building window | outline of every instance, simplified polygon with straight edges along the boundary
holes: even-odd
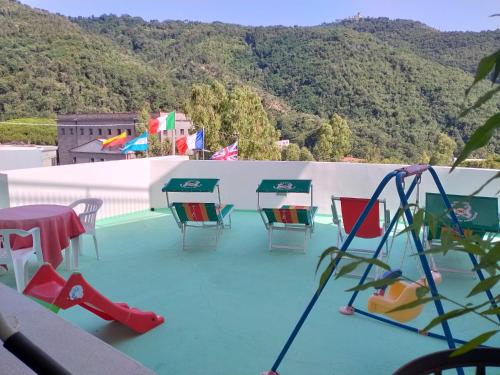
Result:
[[[84,135],[84,130],[82,127],[80,130],[80,135]]]
[[[104,159],[102,158],[99,160],[102,162],[104,162]]]
[[[95,161],[93,157],[91,159],[90,157],[90,162],[94,163],[93,162]]]
[[[110,129],[108,129],[108,135],[111,135],[112,134],[112,130]]]
[[[76,157],[73,157],[73,162],[75,165],[76,161]]]
[[[65,135],[65,128],[61,128],[61,135]]]
[[[89,131],[89,135],[93,135],[93,129],[90,128]]]
[[[70,128],[70,135],[73,135],[74,133],[73,128]]]
[[[127,129],[127,135],[129,135],[130,137],[131,133],[131,129]]]
[[[117,129],[117,134],[120,135],[121,133],[121,129]]]
[[[98,130],[98,135],[102,135],[102,130],[100,127]]]
[[[184,135],[184,129],[180,129],[180,134],[183,135]]]

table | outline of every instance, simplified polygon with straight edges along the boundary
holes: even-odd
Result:
[[[55,269],[61,263],[63,259],[61,251],[69,247],[69,240],[72,239],[73,246],[78,246],[78,237],[85,232],[85,230],[79,218],[71,207],[59,205],[27,205],[8,208],[0,209],[0,229],[16,229],[29,230],[35,227],[40,227],[41,245],[44,261],[52,264]],[[18,236],[14,236],[11,243],[14,250],[32,246],[32,242],[31,238],[22,238]]]

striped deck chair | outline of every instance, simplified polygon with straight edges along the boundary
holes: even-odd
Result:
[[[280,208],[262,208],[264,222],[268,231],[268,249],[272,251],[272,248],[283,248],[301,250],[305,252],[307,243],[307,234],[311,235],[314,230],[314,218],[318,208],[315,206],[297,206],[285,205]],[[273,243],[273,231],[276,230],[304,231],[304,241],[303,246],[280,245]]]
[[[216,231],[214,247],[216,248],[220,234],[223,228],[231,228],[231,213],[234,207],[232,204],[220,205],[213,203],[185,202],[186,203],[177,202],[171,203],[171,209],[174,217],[178,225],[182,232],[182,249],[191,248],[186,245],[186,233],[188,227],[209,228],[215,228]]]

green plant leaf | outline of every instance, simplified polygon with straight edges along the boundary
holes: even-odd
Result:
[[[476,284],[470,292],[467,297],[470,297],[484,291],[492,289],[498,282],[500,279],[500,275],[489,277],[488,277]]]
[[[365,283],[361,285],[358,285],[347,290],[348,292],[353,291],[360,291],[365,290],[371,288],[383,287],[383,286],[387,285],[387,286],[392,284],[399,280],[399,278],[395,278],[397,279],[384,279],[376,280]]]
[[[352,262],[351,262],[342,267],[336,275],[335,278],[337,279],[343,276],[344,275],[348,274],[355,270],[363,261],[354,261]]]
[[[465,116],[473,110],[474,110],[480,107],[486,102],[490,100],[494,95],[500,91],[500,86],[499,86],[492,89],[490,90],[477,99],[477,101],[471,106],[460,113],[459,117],[463,117]]]
[[[466,90],[465,94],[468,95],[470,91],[476,84],[487,76],[494,67],[498,58],[500,54],[500,50],[492,54],[481,59],[477,67],[476,74],[473,82],[470,87]]]
[[[494,307],[481,312],[481,314],[490,315],[495,315],[500,314],[500,307]]]
[[[406,310],[409,309],[425,304],[435,299],[432,297],[426,297],[424,298],[419,298],[413,301],[399,306],[395,308],[388,311],[386,312],[389,313]]]
[[[332,261],[326,268],[324,272],[321,274],[319,286],[317,292],[318,293],[324,288],[330,276],[333,271],[333,267],[335,263],[335,262]]]
[[[496,172],[498,173],[496,174],[489,179],[483,184],[475,191],[470,195],[476,195],[482,191],[484,187],[488,185],[489,183],[495,179],[500,178],[500,172]],[[500,192],[500,190],[496,192],[497,196]]]
[[[500,331],[498,330],[494,330],[486,332],[485,332],[469,341],[460,347],[452,353],[451,353],[450,357],[455,357],[465,353],[472,350],[488,340],[497,333]]]
[[[435,318],[422,329],[422,331],[428,331],[437,325],[447,320],[449,320],[463,315],[469,313],[469,312],[474,310],[474,308],[461,308],[453,310],[438,316]]]
[[[325,250],[321,254],[316,267],[316,272],[315,270],[316,274],[320,266],[324,259],[330,255],[334,254],[339,252],[339,249],[336,247],[330,247]],[[337,260],[336,258],[335,261]]]
[[[425,296],[429,291],[430,290],[426,287],[422,286],[423,287],[418,287],[416,290],[416,295],[418,299],[425,297]]]
[[[481,126],[474,132],[467,143],[459,156],[451,168],[450,173],[462,162],[474,151],[486,145],[489,141],[493,135],[494,130],[500,126],[500,113],[497,113],[492,116]]]

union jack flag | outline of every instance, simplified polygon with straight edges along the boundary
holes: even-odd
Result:
[[[238,142],[236,142],[232,144],[217,151],[212,155],[211,160],[237,160],[238,158]]]

